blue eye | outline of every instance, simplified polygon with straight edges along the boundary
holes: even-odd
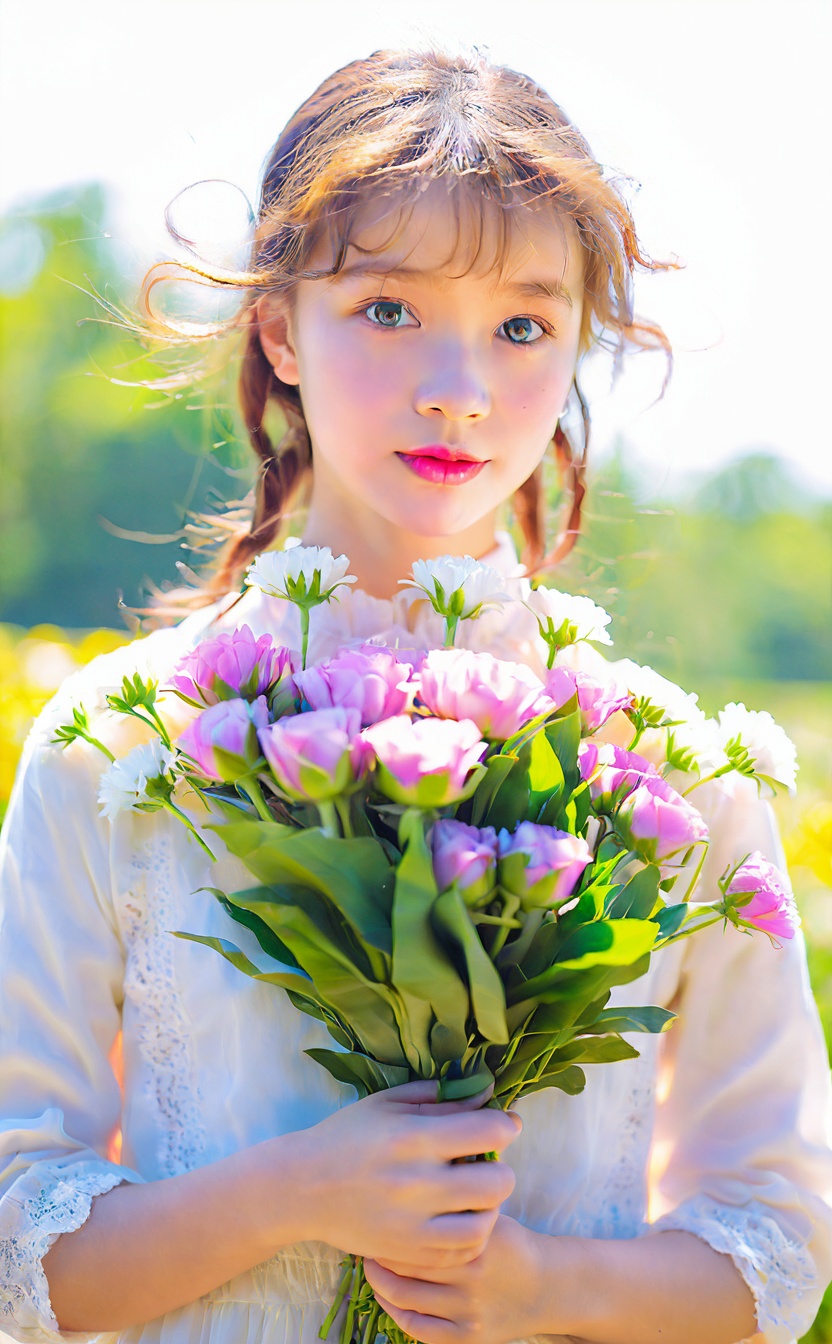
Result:
[[[380,310],[377,318],[370,317],[370,321],[375,325],[395,330],[404,324],[395,320],[405,314],[410,316],[402,303],[397,301],[379,300],[372,303],[362,310],[369,315],[372,309]]]
[[[546,333],[540,324],[530,317],[520,316],[508,320],[502,324],[502,329],[508,332],[512,329],[519,329],[519,335],[528,334],[529,328],[536,327],[541,335],[530,339],[515,339],[509,334],[510,343],[517,345],[527,345],[536,344]]]

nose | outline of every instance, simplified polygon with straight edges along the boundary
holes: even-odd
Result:
[[[419,414],[430,417],[440,415],[449,420],[480,420],[489,414],[491,407],[491,394],[486,375],[471,352],[461,343],[444,343],[436,353],[433,363],[420,379],[414,397],[414,407]]]

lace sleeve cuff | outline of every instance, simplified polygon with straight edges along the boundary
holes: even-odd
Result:
[[[759,1330],[770,1344],[794,1344],[810,1326],[819,1306],[820,1287],[813,1259],[805,1245],[788,1237],[778,1222],[758,1204],[740,1207],[718,1203],[704,1196],[699,1196],[684,1203],[649,1226],[648,1233],[672,1230],[690,1231],[719,1252],[728,1254],[753,1293]]]
[[[98,1160],[76,1160],[68,1163],[38,1162],[16,1181],[0,1202],[0,1329],[15,1339],[31,1344],[63,1340],[50,1302],[48,1284],[41,1260],[60,1234],[78,1229],[89,1216],[93,1198],[110,1190],[123,1181],[136,1181],[141,1179],[128,1169]],[[85,1337],[74,1333],[72,1339],[80,1340]]]

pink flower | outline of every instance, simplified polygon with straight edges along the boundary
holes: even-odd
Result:
[[[545,693],[552,699],[558,709],[575,696],[577,688],[577,673],[567,667],[556,665],[546,672],[544,682]]]
[[[260,758],[260,751],[257,740],[257,730],[268,724],[268,710],[265,698],[261,696],[252,703],[242,699],[223,700],[207,708],[188,726],[178,739],[179,747],[195,762],[199,769],[207,778],[227,782],[232,782],[250,773]]]
[[[582,779],[589,782],[590,794],[597,811],[604,812],[610,811],[647,779],[660,779],[659,775],[651,763],[637,753],[630,752],[613,744],[585,741],[580,744],[578,762]]]
[[[633,851],[649,862],[663,863],[677,855],[683,854],[682,863],[691,845],[708,839],[708,829],[700,813],[663,779],[656,775],[647,775],[624,799],[615,813],[615,828]]]
[[[513,835],[503,828],[498,837],[500,861],[499,871],[501,884],[520,898],[524,906],[559,906],[573,894],[584,870],[592,861],[592,853],[584,838],[546,826],[526,821],[520,823]],[[522,866],[517,860],[522,857]]]
[[[785,874],[758,852],[754,851],[735,871],[725,891],[726,897],[753,893],[749,903],[734,908],[740,922],[769,934],[773,942],[778,936],[787,939],[793,938],[801,922],[791,887]]]
[[[295,674],[294,680],[299,692],[314,710],[337,707],[358,709],[361,716],[361,726],[365,727],[382,719],[401,714],[409,708],[415,688],[409,682],[413,664],[399,659],[393,650],[380,646],[365,645],[359,649],[343,649],[328,661]]]
[[[574,672],[583,732],[587,735],[598,730],[614,713],[631,707],[634,701],[633,695],[624,684],[611,680],[604,682],[584,672]]]
[[[451,819],[441,819],[434,824],[430,833],[434,873],[440,893],[455,884],[464,892],[468,901],[481,899],[493,888],[497,853],[497,834],[493,827],[479,828]]]
[[[320,802],[344,795],[363,777],[370,763],[371,753],[359,736],[360,712],[354,708],[330,708],[311,711],[282,719],[262,729],[259,734],[260,746],[275,780],[284,793],[298,800]]]
[[[468,718],[459,721],[431,718],[410,719],[406,714],[384,720],[363,730],[362,736],[371,746],[377,758],[379,787],[392,801],[425,808],[437,808],[459,801],[470,793],[481,773],[477,770],[475,778],[469,778],[487,751],[487,743],[482,740],[478,726]]]
[[[172,679],[171,685],[188,699],[212,705],[222,700],[237,698],[254,699],[264,694],[286,675],[291,676],[298,656],[284,647],[274,647],[271,635],[265,634],[256,639],[249,627],[244,625],[229,634],[225,633],[203,641],[178,664],[177,673]]]
[[[504,741],[521,729],[530,719],[558,707],[545,692],[542,681],[524,665],[501,660],[488,653],[474,653],[460,648],[429,651],[419,675],[419,698],[432,713],[443,719],[469,719],[476,724],[481,734],[493,741]]]

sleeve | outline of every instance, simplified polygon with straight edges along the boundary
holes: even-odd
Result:
[[[122,1097],[109,1058],[120,1025],[122,952],[110,894],[109,834],[95,804],[101,756],[80,742],[64,750],[49,744],[53,725],[40,722],[25,749],[0,841],[0,1336],[20,1341],[50,1341],[63,1339],[51,1307],[42,1258],[60,1234],[78,1229],[89,1215],[93,1198],[122,1182],[141,1178],[106,1158],[107,1145],[119,1123]]]
[[[650,1234],[674,1228],[689,1231],[732,1259],[754,1295],[759,1334],[769,1344],[792,1344],[811,1326],[832,1273],[832,1099],[827,1051],[810,983],[802,931],[777,949],[763,933],[744,934],[719,922],[684,942],[679,990],[673,1006],[680,1018],[660,1041],[660,1068],[651,1167]],[[711,818],[712,845],[703,879],[703,896],[716,895],[715,882],[727,865],[758,849],[781,867],[785,866],[771,810],[748,781],[735,779]]]

